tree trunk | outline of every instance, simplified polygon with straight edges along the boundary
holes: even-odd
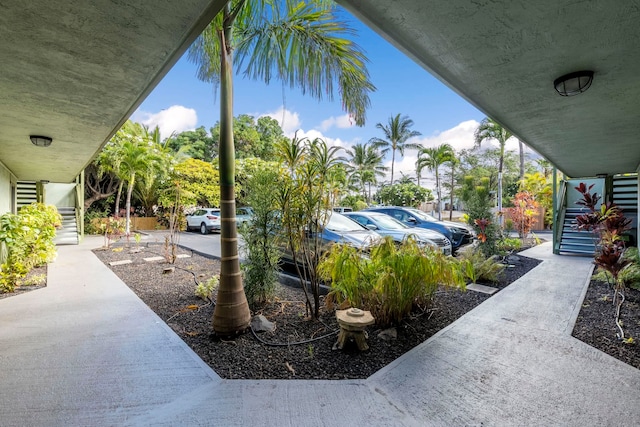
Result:
[[[442,210],[441,195],[441,191],[439,178],[438,169],[437,165],[436,164],[435,170],[436,186],[437,196],[437,200],[438,206],[437,204],[438,214],[438,219],[442,221],[442,216],[441,212]]]
[[[220,132],[219,155],[221,211],[221,266],[220,279],[212,322],[215,333],[220,336],[231,336],[246,331],[250,322],[250,312],[243,285],[239,261],[237,231],[235,213],[235,159],[233,133],[233,96],[231,34],[231,23],[225,22],[223,29],[219,34],[221,49],[220,110]],[[225,10],[225,21],[228,20],[230,7],[228,3]]]
[[[452,221],[453,206],[454,200],[454,181],[455,183],[454,177],[455,167],[452,162],[451,173],[451,177],[450,198],[449,220]]]
[[[392,156],[391,173],[391,181],[390,185],[393,185],[394,179],[394,172],[395,154],[395,149],[393,149],[392,152]]]
[[[116,193],[117,189],[119,185],[114,176],[110,174],[110,175],[100,178],[95,171],[90,171],[88,167],[85,171],[86,176],[85,185],[85,195],[89,195],[84,199],[84,207],[86,211],[94,202],[105,199]]]
[[[503,223],[502,208],[502,185],[504,153],[505,141],[501,145],[501,149],[499,162],[498,177],[498,193],[497,197],[498,211],[498,222],[501,227]]]
[[[114,214],[115,217],[119,217],[120,200],[121,198],[122,190],[124,182],[125,181],[121,180],[118,187],[115,203],[115,207]]]
[[[519,146],[519,153],[520,167],[519,171],[520,175],[519,176],[519,180],[522,182],[524,180],[525,168],[525,163],[524,148],[523,144],[521,140],[518,140]]]
[[[125,229],[125,236],[128,238],[130,235],[130,218],[131,202],[131,198],[134,186],[135,178],[135,173],[131,173],[127,191],[126,202],[126,211],[125,216],[126,220]]]

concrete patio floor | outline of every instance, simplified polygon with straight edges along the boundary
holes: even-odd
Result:
[[[253,380],[222,380],[116,276],[89,251],[103,243],[101,238],[89,237],[79,246],[60,246],[58,259],[50,265],[47,288],[0,300],[0,426],[119,426],[123,425],[306,426],[545,425],[593,426],[597,425],[636,426],[640,419],[640,371],[570,337],[591,273],[590,259],[552,255],[549,242],[523,253],[544,261],[535,269],[445,329],[366,380],[323,381]]]

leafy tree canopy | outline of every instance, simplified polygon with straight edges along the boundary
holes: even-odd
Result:
[[[419,186],[412,182],[405,182],[396,184],[383,187],[376,195],[376,200],[381,203],[388,205],[418,207],[423,202],[433,200],[433,196],[431,190]]]
[[[169,149],[175,153],[204,161],[211,161],[217,151],[217,139],[210,135],[203,126],[194,130],[182,132],[178,135],[172,136],[166,140],[165,144]],[[210,131],[213,133],[213,129]]]
[[[167,187],[172,188],[179,187],[181,190],[181,198],[183,206],[197,206],[216,207],[220,206],[219,174],[212,164],[198,159],[189,158],[177,164],[173,170]]]

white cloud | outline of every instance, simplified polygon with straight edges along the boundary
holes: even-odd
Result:
[[[284,135],[292,139],[296,134],[298,139],[305,138],[312,140],[316,138],[323,139],[330,147],[334,146],[348,148],[355,143],[344,141],[339,138],[331,138],[324,135],[321,130],[313,129],[309,130],[305,130],[300,127],[302,123],[299,118],[299,114],[295,112],[280,107],[277,111],[264,114],[256,114],[257,117],[262,117],[267,116],[277,120],[283,130]]]
[[[352,118],[349,114],[346,114],[341,116],[335,117],[333,116],[328,119],[324,120],[319,127],[321,131],[326,131],[334,127],[341,129],[349,128],[355,125],[355,124]]]
[[[198,120],[196,110],[179,105],[174,105],[157,113],[138,111],[133,115],[132,120],[136,121],[148,126],[152,129],[158,126],[160,130],[160,134],[163,139],[169,137],[173,132],[178,133],[189,130],[195,129]]]
[[[473,148],[475,140],[474,139],[474,135],[475,131],[479,125],[479,122],[472,120],[462,122],[453,128],[435,134],[430,136],[423,136],[412,141],[420,144],[425,147],[434,147],[446,143],[450,144],[456,151]]]
[[[462,122],[453,128],[444,131],[435,133],[434,135],[411,138],[408,142],[417,143],[425,147],[434,147],[446,143],[450,144],[456,151],[473,148],[474,144],[474,133],[480,122],[472,120]],[[407,149],[402,157],[396,151],[396,159],[394,169],[394,181],[398,180],[403,174],[416,178],[416,170],[415,166],[417,158],[418,151],[414,149]],[[435,189],[435,180],[431,172],[423,169],[422,176],[420,183],[423,187]],[[385,165],[389,168],[386,179],[390,180],[391,159],[389,154]]]
[[[318,130],[312,130],[306,131],[300,128],[297,132],[297,138],[303,138],[305,137],[311,140],[318,138],[322,139],[326,142],[328,146],[333,147],[333,146],[340,147],[347,149],[351,147],[354,144],[349,142],[344,141],[339,138],[331,138],[324,135]]]
[[[288,110],[284,109],[284,107],[280,107],[279,109],[273,112],[269,112],[265,114],[258,115],[258,117],[268,116],[276,120],[279,124],[283,131],[286,136],[291,138],[300,127],[302,123],[300,120],[298,113],[292,112]]]

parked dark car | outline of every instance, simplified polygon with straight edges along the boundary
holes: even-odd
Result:
[[[433,230],[414,227],[410,227],[388,215],[378,212],[357,211],[343,214],[354,220],[360,224],[378,233],[383,236],[389,236],[396,242],[401,243],[411,237],[415,239],[418,244],[430,246],[442,252],[446,255],[452,255],[452,246],[450,241],[442,234]]]
[[[433,230],[442,234],[450,240],[454,252],[462,246],[471,243],[474,238],[474,233],[472,229],[464,224],[446,221],[440,221],[430,215],[415,208],[391,206],[384,206],[366,209],[365,211],[380,212],[388,215],[411,227],[418,227]]]

